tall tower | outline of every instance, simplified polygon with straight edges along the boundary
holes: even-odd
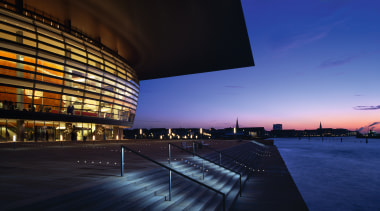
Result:
[[[237,117],[236,124],[236,130],[240,129],[239,128],[238,119]]]
[[[319,129],[322,129],[322,125],[320,121],[320,125]]]

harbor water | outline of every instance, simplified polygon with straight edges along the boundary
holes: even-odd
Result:
[[[360,139],[353,137],[315,137],[309,138],[305,137],[303,138],[274,138],[274,144],[276,145],[309,209],[313,211],[328,210],[380,210],[380,139],[368,139],[368,144],[365,139]]]

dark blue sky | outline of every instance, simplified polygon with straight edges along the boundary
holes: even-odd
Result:
[[[263,127],[271,131],[273,123],[282,123],[285,129],[316,129],[321,121],[324,127],[356,129],[363,127],[367,130],[369,125],[380,120],[380,31],[380,2],[373,0],[356,1],[352,0],[268,0],[264,1],[242,0],[243,8],[256,67],[252,67],[175,77],[142,81],[134,128],[148,128],[163,127],[170,128],[187,127],[218,128],[233,127],[237,117],[241,127]]]

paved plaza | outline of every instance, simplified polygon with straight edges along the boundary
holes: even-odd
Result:
[[[51,199],[77,192],[81,190],[110,182],[114,182],[120,178],[120,146],[124,145],[158,161],[165,163],[168,157],[168,142],[174,142],[178,145],[182,144],[184,140],[171,141],[151,140],[123,140],[125,141],[93,142],[65,142],[61,145],[60,143],[15,143],[4,143],[0,144],[0,190],[0,210],[12,210],[17,209],[28,210],[28,206],[47,202]],[[279,169],[279,173],[265,174],[259,174],[248,180],[243,191],[243,196],[238,199],[232,210],[246,210],[254,205],[257,210],[268,210],[274,208],[286,208],[286,204],[291,208],[300,208],[307,211],[306,206],[285,166],[281,158],[282,163],[275,161],[275,168]],[[126,176],[137,172],[148,171],[158,166],[129,152],[125,153],[125,168]],[[246,143],[249,141],[224,140],[205,142],[216,149],[220,150]],[[207,150],[203,149],[198,151],[206,154]],[[86,210],[85,203],[82,210]],[[186,141],[191,145],[192,141]],[[274,162],[266,162],[270,165]]]

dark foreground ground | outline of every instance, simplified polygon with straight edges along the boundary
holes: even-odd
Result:
[[[0,210],[16,210],[20,208],[27,209],[28,205],[46,201],[54,197],[65,195],[95,184],[105,182],[108,178],[120,177],[120,146],[124,145],[161,162],[166,162],[168,155],[168,141],[148,140],[126,140],[117,142],[109,142],[65,143],[61,145],[57,143],[17,143],[17,145],[0,143]],[[256,172],[246,183],[242,193],[231,210],[308,210],[276,147],[270,145],[271,157],[263,157],[256,162],[261,172]],[[147,171],[158,166],[128,152],[125,159],[125,172]],[[227,149],[245,143],[245,141],[225,140],[205,142],[217,150]],[[183,140],[176,142],[181,145]],[[209,153],[205,149],[202,153]],[[191,140],[186,142],[190,144]]]

